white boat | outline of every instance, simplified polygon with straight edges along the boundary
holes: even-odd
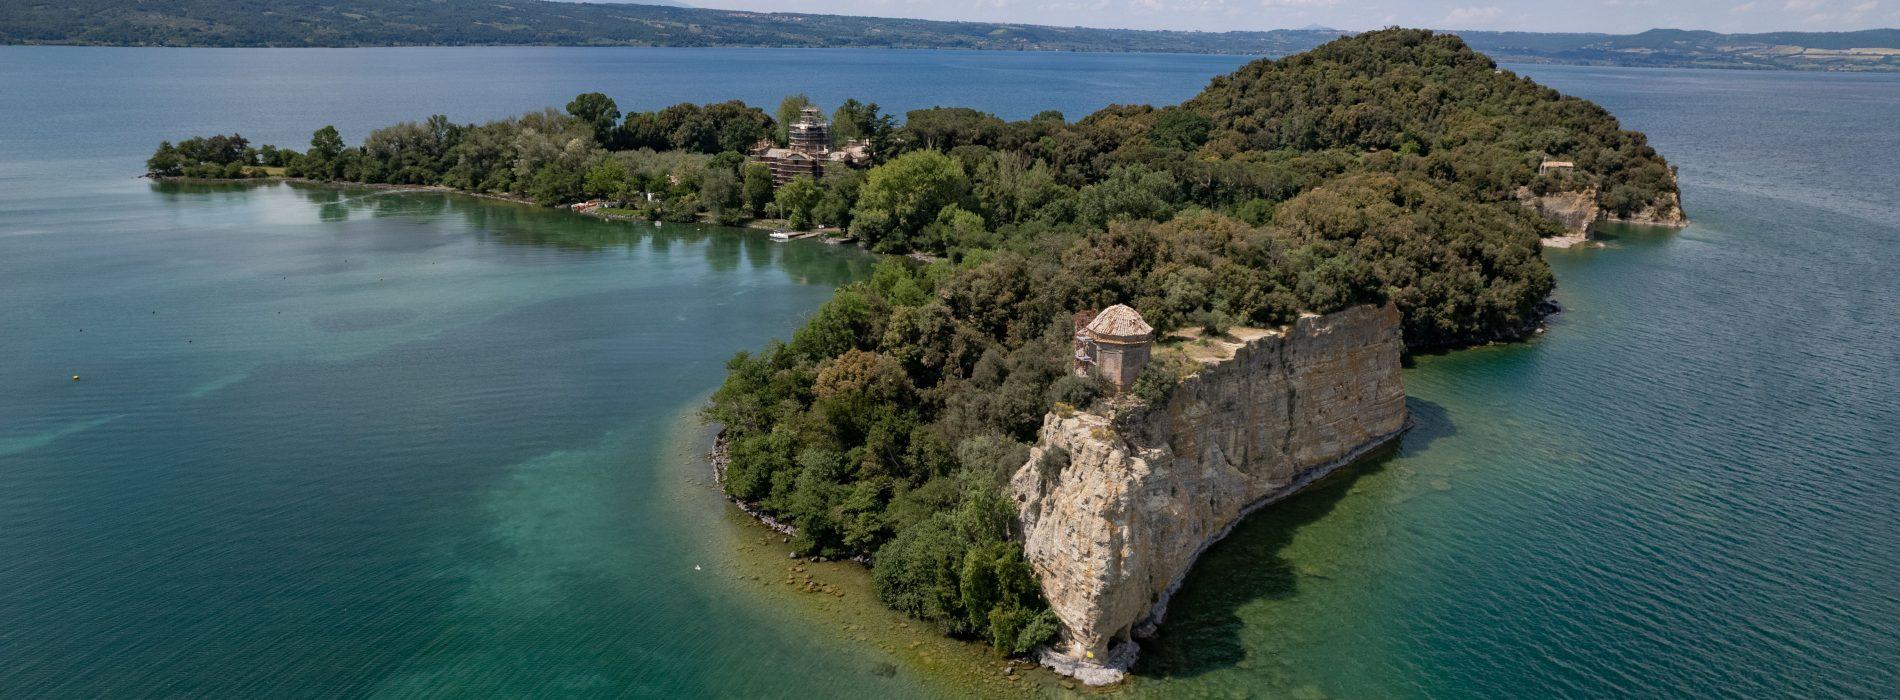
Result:
[[[772,231],[769,235],[770,238],[776,241],[787,241],[792,240],[792,234],[786,230],[781,229]]]

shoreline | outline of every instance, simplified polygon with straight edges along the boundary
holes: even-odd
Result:
[[[478,192],[441,185],[410,185],[386,183],[369,183],[335,180],[317,180],[299,177],[273,176],[246,178],[204,178],[181,176],[156,176],[148,174],[138,177],[160,183],[223,185],[273,184],[302,185],[342,189],[359,188],[389,191],[407,191],[452,194],[494,201],[506,202],[615,222],[718,226],[728,228],[737,228],[769,232],[786,228],[783,220],[765,219],[751,219],[738,224],[728,225],[704,220],[689,222],[661,222],[633,216],[599,213],[598,209],[584,210],[573,210],[574,203],[550,206],[542,206],[525,197],[504,193]],[[808,229],[827,244],[840,244],[851,240],[841,229],[820,227]]]
[[[712,448],[703,457],[712,467],[714,474],[713,486],[719,490],[721,496],[743,513],[762,525],[788,538],[799,536],[796,527],[766,513],[755,504],[734,497],[724,491],[724,477],[729,458],[728,442],[723,426],[717,431]],[[873,561],[869,555],[860,554],[841,560],[813,556],[803,558],[812,563],[823,563],[833,561],[849,561],[862,565],[867,572]],[[787,558],[800,558],[795,555]]]
[[[739,43],[703,45],[628,42],[624,43],[469,43],[447,42],[341,43],[143,43],[60,40],[19,39],[0,43],[0,47],[83,49],[112,48],[124,49],[317,50],[446,49],[530,49],[534,48],[672,50],[952,52],[956,53],[1130,55],[1148,55],[1201,57],[1283,57],[1300,51],[1284,54],[1264,53],[1255,48],[1200,50],[1119,49],[1111,47],[1069,48],[1038,46],[975,47],[950,45],[820,45]],[[1769,65],[1738,62],[1716,64],[1688,61],[1678,63],[1648,64],[1597,59],[1568,60],[1541,55],[1486,51],[1502,67],[1516,66],[1598,68],[1649,71],[1681,70],[1762,73],[1889,75],[1900,73],[1900,69],[1881,64],[1819,63],[1804,65]],[[1630,37],[1634,34],[1608,34],[1604,37]],[[1168,30],[1128,30],[1133,31],[1172,31]]]
[[[158,183],[225,185],[268,184],[304,185],[342,189],[357,188],[391,191],[409,191],[453,194],[538,207],[533,201],[516,195],[468,191],[442,185],[410,185],[386,183],[366,183],[347,181],[316,180],[298,177],[272,176],[249,178],[200,178],[180,176],[156,176],[147,174],[139,177]],[[563,207],[547,207],[551,209],[559,209]]]
[[[1386,450],[1395,449],[1403,436],[1417,425],[1416,420],[1409,416],[1398,430],[1374,438],[1335,460],[1306,470],[1284,487],[1262,496],[1243,508],[1236,517],[1201,543],[1190,558],[1191,564],[1170,583],[1144,617],[1134,623],[1134,638],[1149,639],[1155,636],[1165,621],[1168,605],[1195,570],[1198,560],[1246,520],[1267,507],[1297,496],[1338,473],[1352,468]],[[1111,648],[1107,657],[1100,662],[1066,656],[1045,645],[1030,652],[1025,660],[1058,676],[1080,682],[1085,689],[1115,691],[1127,680],[1140,651],[1139,642],[1132,639]],[[750,521],[786,537],[796,537],[796,528],[772,517],[751,504],[726,494],[723,488],[724,476],[729,457],[728,443],[722,426],[715,432],[712,446],[701,455],[714,472],[713,488]],[[852,562],[861,565],[859,572],[868,578],[871,559],[860,554],[847,560],[832,560],[820,557],[802,558],[813,564]],[[966,645],[970,643],[939,634],[944,641]],[[890,614],[902,616],[880,605],[876,608]],[[799,560],[795,554],[788,552],[788,559]]]
[[[1566,311],[1553,294],[1536,304],[1533,315],[1517,328],[1497,332],[1485,338],[1475,338],[1463,343],[1412,348],[1408,347],[1402,352],[1402,358],[1421,356],[1445,355],[1455,352],[1493,346],[1527,343],[1548,330],[1551,320]]]
[[[732,496],[724,491],[725,472],[729,461],[729,442],[722,427],[717,431],[712,449],[703,456],[712,467],[714,475],[713,485],[719,489],[722,496],[751,518],[770,529],[788,537],[797,537],[796,527],[778,520],[760,510],[757,506]]]
[[[861,646],[863,661],[879,676],[890,670],[876,670],[885,663],[895,664],[899,672],[929,682],[921,687],[934,695],[989,698],[1013,698],[1026,696],[1089,697],[1101,692],[1053,672],[1028,659],[999,657],[985,645],[946,636],[930,624],[911,619],[876,602],[869,570],[855,561],[835,560],[813,562],[807,557],[793,557],[785,535],[738,508],[725,507],[732,502],[717,482],[705,479],[706,459],[718,451],[720,427],[700,420],[697,401],[680,410],[668,441],[664,480],[673,495],[666,500],[694,513],[689,518],[699,522],[708,559],[724,563],[720,585],[766,611],[833,638],[826,644],[847,649]]]

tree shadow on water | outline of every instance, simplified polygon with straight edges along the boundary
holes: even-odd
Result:
[[[1408,398],[1407,405],[1415,424],[1405,436],[1308,487],[1295,496],[1266,507],[1243,520],[1235,529],[1201,556],[1174,597],[1157,635],[1142,642],[1142,651],[1134,671],[1136,675],[1154,678],[1186,678],[1246,665],[1250,656],[1242,635],[1248,623],[1241,613],[1256,601],[1289,599],[1298,594],[1302,576],[1324,576],[1323,572],[1299,571],[1284,553],[1300,529],[1324,519],[1349,496],[1366,497],[1352,492],[1356,484],[1391,467],[1393,461],[1421,452],[1433,442],[1456,432],[1444,407],[1422,399]]]

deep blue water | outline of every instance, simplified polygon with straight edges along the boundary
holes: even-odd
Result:
[[[134,177],[156,141],[216,131],[294,145],[328,122],[354,141],[376,126],[439,112],[469,122],[560,104],[579,91],[604,90],[628,109],[737,98],[766,105],[795,90],[830,105],[850,95],[900,111],[937,104],[970,105],[1016,118],[1055,108],[1074,118],[1110,103],[1178,101],[1241,61],[1232,57],[808,50],[546,49],[167,50],[0,47],[0,449],[0,696],[167,694],[935,695],[968,691],[828,622],[733,585],[725,557],[746,531],[703,483],[688,411],[719,381],[726,356],[786,334],[838,284],[866,274],[867,257],[827,245],[772,244],[742,231],[612,224],[460,197],[314,188],[157,186]],[[1204,560],[1125,693],[1179,696],[1422,697],[1897,696],[1900,662],[1900,292],[1900,77],[1532,67],[1536,79],[1607,106],[1679,165],[1693,226],[1683,232],[1611,231],[1607,249],[1549,253],[1567,312],[1534,342],[1420,358],[1405,378],[1420,425],[1394,454],[1251,520]]]

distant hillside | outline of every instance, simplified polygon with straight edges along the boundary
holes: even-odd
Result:
[[[1468,32],[1461,34],[1474,47],[1504,61],[1636,66],[1827,70],[1900,70],[1900,29],[1882,29],[1834,33],[1782,32],[1759,34],[1722,34],[1713,32],[1658,29],[1634,35]]]
[[[858,47],[1217,53],[1281,55],[1302,51],[1339,36],[1337,32],[1286,31],[1221,33],[1121,30],[735,11],[633,4],[592,4],[530,0],[275,0],[10,0],[0,3],[0,43],[26,43],[149,46],[573,45]]]
[[[956,22],[788,13],[762,13],[648,4],[550,2],[546,0],[194,0],[11,0],[0,4],[0,43],[138,46],[303,46],[492,45],[850,47],[1205,53],[1281,56],[1311,49],[1343,34],[1330,29],[1216,32],[1125,30],[975,22]],[[1843,33],[1782,33],[1735,35],[1679,30],[1655,30],[1635,35],[1493,32],[1461,32],[1469,45],[1502,61],[1639,66],[1846,70],[1900,70],[1900,30],[1883,29]]]

